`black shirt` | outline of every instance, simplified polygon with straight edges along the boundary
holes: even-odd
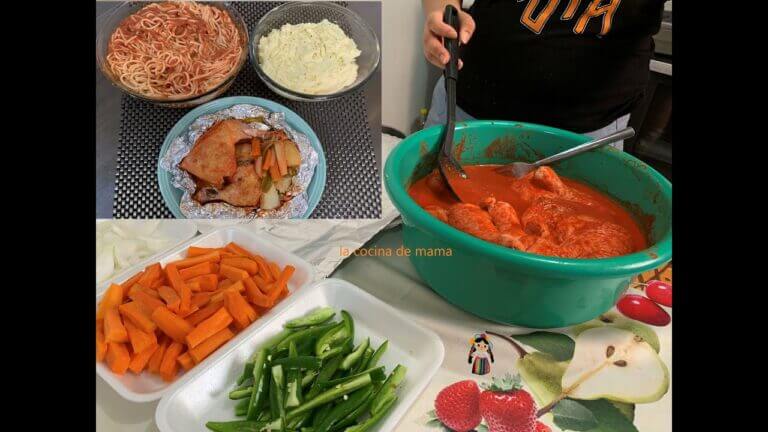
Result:
[[[460,53],[464,63],[458,79],[458,105],[475,118],[524,121],[543,124],[579,132],[587,132],[601,128],[623,115],[630,112],[642,97],[649,77],[649,64],[654,48],[652,36],[659,30],[665,0],[477,0],[469,11],[476,23],[476,32]]]

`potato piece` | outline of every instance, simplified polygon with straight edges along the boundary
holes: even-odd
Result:
[[[280,203],[279,195],[277,190],[273,184],[266,192],[262,194],[260,204],[261,209],[268,210],[274,209],[278,207]]]
[[[284,141],[285,156],[286,158],[287,166],[299,166],[301,163],[301,157],[297,146],[295,142],[289,141]]]
[[[275,186],[279,193],[284,193],[288,190],[291,185],[292,181],[292,177],[288,176],[284,176],[276,182],[275,181]]]

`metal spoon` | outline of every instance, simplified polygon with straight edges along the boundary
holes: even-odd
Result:
[[[447,108],[446,123],[438,155],[438,169],[449,188],[459,200],[463,201],[457,192],[458,188],[453,186],[458,182],[468,180],[468,176],[454,156],[454,137],[456,102],[456,82],[458,78],[458,39],[444,38],[444,44],[450,55],[450,59],[444,70],[444,78],[446,89],[446,102]],[[452,26],[459,35],[459,25],[458,12],[455,7],[447,4],[444,13],[443,21]]]
[[[546,165],[577,155],[596,148],[625,139],[631,138],[635,134],[635,130],[631,126],[604,137],[582,144],[559,153],[545,158],[533,163],[519,162],[515,162],[501,167],[496,170],[499,173],[512,176],[519,178],[540,167]]]

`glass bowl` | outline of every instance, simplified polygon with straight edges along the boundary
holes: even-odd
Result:
[[[239,30],[241,35],[242,51],[241,57],[236,65],[223,81],[215,87],[204,93],[189,97],[151,97],[136,92],[123,85],[106,64],[106,58],[109,40],[112,34],[124,19],[151,3],[136,1],[126,1],[117,6],[112,10],[106,13],[101,22],[97,26],[96,55],[97,63],[103,74],[117,87],[127,94],[135,98],[161,106],[175,108],[193,107],[215,99],[229,88],[245,63],[248,53],[248,30],[242,16],[233,8],[229,2],[198,2],[220,8],[228,13]]]
[[[275,8],[263,16],[256,26],[252,33],[250,43],[250,61],[257,74],[270,89],[279,95],[291,100],[308,102],[329,100],[342,97],[355,91],[365,84],[370,78],[379,65],[380,59],[380,47],[378,38],[372,28],[356,13],[344,7],[332,3],[316,2],[289,2]],[[259,42],[262,36],[268,35],[272,30],[280,28],[285,24],[318,23],[324,19],[338,25],[348,37],[354,40],[361,54],[356,60],[358,67],[358,75],[354,82],[335,93],[317,95],[302,93],[288,88],[276,82],[266,74],[259,64],[258,51]]]

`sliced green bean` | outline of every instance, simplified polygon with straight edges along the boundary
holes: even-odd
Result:
[[[377,413],[394,397],[395,391],[400,384],[404,380],[407,370],[408,369],[401,365],[397,365],[377,393],[372,402],[371,407],[371,414],[374,415]]]
[[[323,389],[320,384],[321,382],[329,381],[336,372],[343,358],[340,355],[327,360],[317,376],[312,386],[305,396],[307,399],[311,399],[320,393]]]
[[[235,409],[235,415],[239,417],[248,415],[247,414],[247,412],[249,404],[249,399],[242,399],[236,404]]]
[[[282,422],[281,424],[285,426],[286,422],[285,415],[286,415],[285,408],[285,379],[283,369],[281,365],[276,365],[271,367],[271,376],[272,378],[271,383],[273,387],[270,388],[270,402],[272,410],[271,411],[272,418],[280,418]],[[274,387],[274,393],[271,392]],[[274,409],[271,405],[275,405]]]
[[[322,388],[327,388],[342,384],[349,381],[360,377],[364,375],[371,375],[372,381],[377,382],[385,381],[388,377],[384,372],[384,366],[379,366],[379,367],[366,370],[354,375],[351,375],[331,380],[318,382],[318,386]]]
[[[287,414],[287,418],[291,419],[297,415],[332,401],[367,385],[372,383],[370,374],[366,374],[343,384],[340,384],[329,389],[306,401],[299,406],[291,410]]]
[[[287,349],[291,340],[299,346],[308,339],[313,339],[323,334],[341,323],[330,323],[317,326],[301,329],[290,334],[276,345],[276,349]]]
[[[397,400],[396,396],[381,406],[379,411],[371,415],[371,417],[361,423],[357,425],[346,428],[344,432],[362,432],[366,431],[372,427],[382,419],[388,412],[392,407]]]
[[[360,362],[366,349],[369,347],[370,342],[369,338],[367,338],[359,345],[349,354],[345,357],[340,366],[340,369],[345,370],[349,370]]]
[[[318,408],[315,413],[312,424],[312,426],[316,428],[320,425],[330,412],[332,410],[333,406],[330,402]]]
[[[351,369],[350,373],[355,374],[368,368],[368,364],[374,352],[374,350],[369,346],[364,352],[361,360]]]
[[[298,356],[296,357],[289,357],[273,360],[271,364],[274,365],[281,365],[285,369],[307,369],[316,370],[321,367],[321,360],[316,357],[310,356]]]
[[[318,432],[328,432],[332,427],[351,413],[367,400],[373,392],[373,387],[371,384],[352,393],[343,401],[334,406],[326,416],[325,416],[320,424],[315,426],[315,430]],[[329,404],[325,406],[332,406]]]
[[[253,380],[254,384],[252,388],[252,392],[249,401],[249,405],[247,413],[247,420],[255,420],[261,409],[265,400],[265,392],[268,387],[264,384],[267,384],[264,378],[267,359],[269,355],[269,350],[265,348],[261,348],[254,356],[254,363],[252,371]]]
[[[313,311],[303,317],[297,318],[289,321],[284,324],[284,328],[293,329],[323,324],[335,316],[335,311],[330,307],[323,307]]]
[[[237,400],[249,398],[253,391],[253,387],[251,386],[249,387],[241,388],[234,390],[229,393],[229,398],[233,400]]]
[[[388,340],[385,340],[376,350],[373,354],[365,368],[371,368],[376,366],[387,349],[388,347]]]
[[[315,355],[321,358],[328,356],[328,352],[332,350],[332,348],[337,347],[341,345],[350,338],[348,327],[344,322],[340,322],[321,334],[315,345]]]
[[[301,385],[303,389],[311,384],[312,384],[319,373],[318,371],[307,371],[305,375],[301,378]]]
[[[210,421],[206,423],[206,427],[212,431],[217,432],[260,432],[266,425],[266,423],[246,420],[237,420],[239,421],[219,422],[212,422]]]
[[[271,349],[284,339],[294,331],[290,329],[285,329],[280,332],[266,341],[253,355],[246,363],[244,366],[244,371],[237,380],[237,386],[242,385],[248,378],[252,376],[255,358],[258,354],[259,350],[267,349]]]

